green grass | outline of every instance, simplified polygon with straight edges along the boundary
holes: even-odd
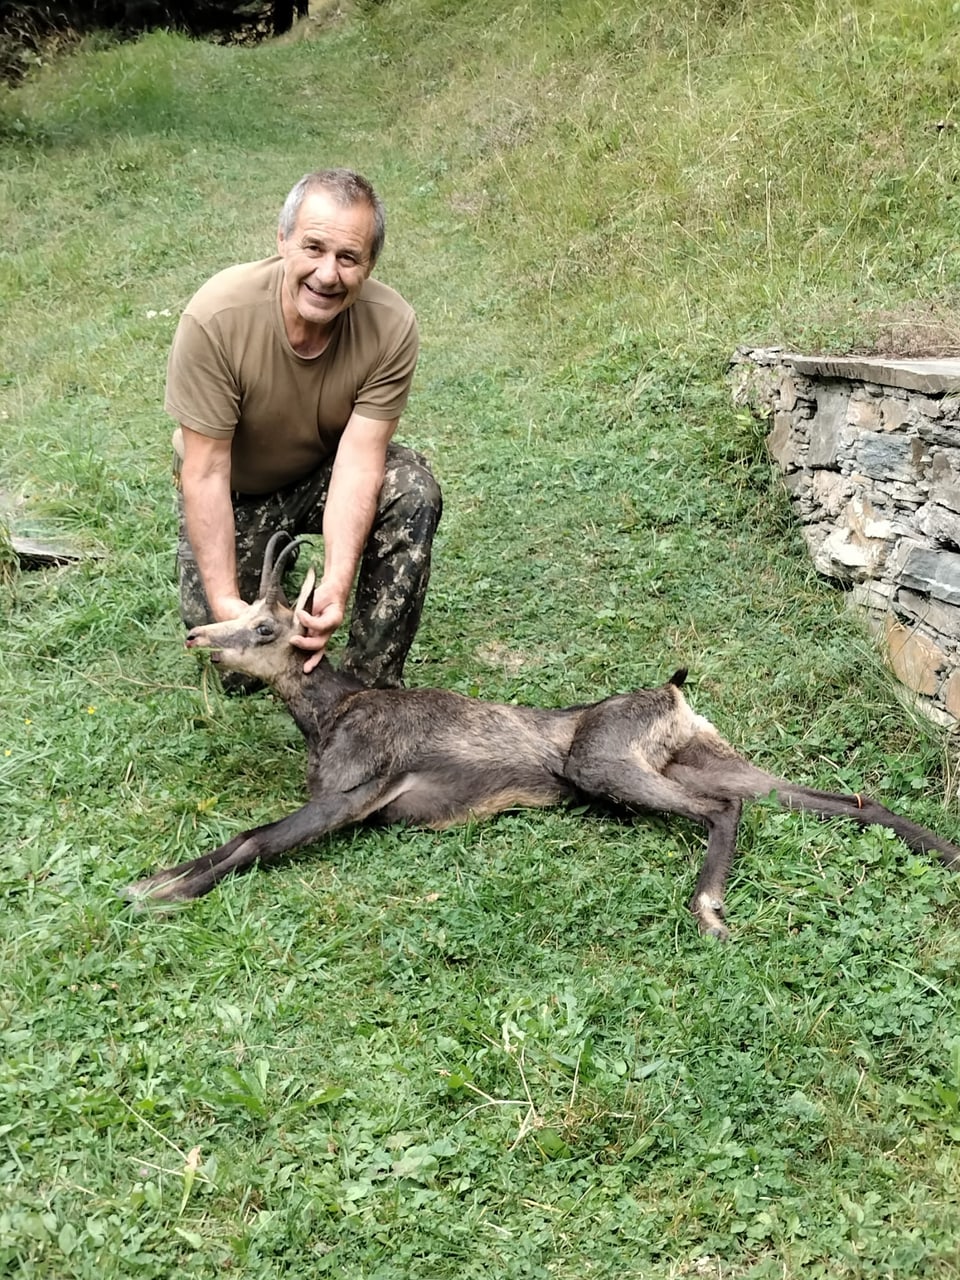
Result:
[[[801,347],[956,347],[959,38],[954,14],[941,3],[678,4],[394,0],[329,10],[313,36],[248,50],[201,46],[161,32],[121,48],[86,46],[0,98],[0,466],[22,532],[57,532],[96,554],[75,568],[22,574],[1,585],[0,798],[6,841],[0,876],[0,1274],[27,1279],[326,1275],[370,1279],[960,1276],[960,1027],[954,975],[960,955],[957,885],[888,837],[753,806],[728,898],[732,946],[704,945],[685,909],[702,852],[701,833],[678,822],[621,823],[592,813],[520,813],[442,834],[398,830],[350,832],[163,918],[126,912],[116,887],[295,807],[302,793],[302,750],[290,721],[269,698],[223,701],[181,647],[173,577],[174,521],[161,386],[178,309],[213,269],[271,251],[276,206],[294,179],[316,165],[352,163],[381,188],[391,217],[381,273],[418,307],[424,351],[402,437],[431,454],[447,496],[431,593],[408,678],[492,697],[558,705],[656,681],[689,664],[693,702],[760,762],[815,785],[869,791],[944,834],[960,835],[953,747],[908,710],[841,596],[814,576],[755,423],[731,407],[724,364],[736,344],[760,339]]]

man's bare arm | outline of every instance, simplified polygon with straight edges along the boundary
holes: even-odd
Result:
[[[332,471],[323,524],[324,554],[323,574],[315,589],[310,613],[301,611],[299,618],[308,633],[291,641],[311,653],[303,668],[308,673],[319,663],[329,639],[342,622],[353,581],[376,514],[378,499],[383,482],[387,446],[396,429],[398,420],[380,421],[353,413],[339,443]]]
[[[234,520],[230,488],[231,462],[231,441],[208,437],[182,426],[184,453],[181,480],[187,534],[214,619],[220,621],[238,616],[246,606],[239,594],[237,575]]]

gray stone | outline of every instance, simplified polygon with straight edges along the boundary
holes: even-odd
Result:
[[[881,424],[880,407],[875,398],[867,396],[860,392],[854,391],[849,400],[847,412],[847,422],[861,431],[876,432],[880,430]]]
[[[888,614],[884,629],[888,661],[902,683],[916,692],[928,696],[934,695],[939,687],[940,675],[948,665],[947,657],[938,641],[916,626],[907,627]]]
[[[784,348],[778,346],[766,348],[744,345],[737,347],[731,360],[732,365],[762,366],[771,367],[780,364]]]
[[[768,351],[760,349],[739,348],[730,362],[734,387],[733,400],[739,406],[748,406],[759,415],[765,417],[770,414],[779,382],[784,371],[776,367],[779,363],[779,353],[775,348]]]
[[[796,470],[784,476],[783,481],[785,488],[795,500],[806,503],[809,496],[811,485],[809,473],[801,470]]]
[[[55,541],[21,537],[14,535],[10,539],[10,543],[18,559],[20,569],[27,570],[66,565],[88,558],[100,558],[100,553]]]
[[[937,550],[935,544],[915,530],[911,530],[908,535],[902,537],[895,546],[888,559],[888,579],[897,586],[901,585],[905,566],[916,550]]]
[[[812,523],[803,525],[801,530],[815,565],[819,571],[828,577],[838,576],[827,569],[820,568],[818,561],[820,549],[828,536],[833,530],[833,525],[829,523]]]
[[[858,582],[870,577],[876,572],[878,558],[882,558],[883,548],[867,545],[853,536],[848,528],[832,528],[814,556],[815,569],[824,575],[844,582]]]
[[[937,503],[926,503],[916,511],[916,523],[918,528],[938,542],[960,550],[960,513]]]
[[[950,731],[957,727],[957,717],[937,704],[924,699],[917,699],[915,709],[932,723],[943,729]]]
[[[894,594],[894,590],[891,584],[875,580],[869,580],[854,585],[849,595],[850,603],[857,607],[875,612],[886,612],[889,608]]]
[[[916,478],[922,450],[916,440],[897,436],[871,435],[862,436],[856,447],[855,454],[857,468],[865,475],[881,481],[893,479],[908,481]]]
[[[918,436],[925,442],[929,444],[950,447],[960,446],[960,423],[943,422],[938,424],[931,421],[922,420],[918,423],[917,430]]]
[[[933,420],[941,418],[944,411],[944,398],[915,394],[910,400],[920,419],[925,418]]]
[[[881,418],[884,431],[892,432],[897,431],[907,425],[911,425],[916,421],[917,415],[910,403],[906,398],[885,397],[881,403]]]
[[[939,484],[930,487],[930,499],[956,512],[960,512],[960,485],[949,485]]]
[[[928,596],[902,587],[896,594],[896,611],[924,623],[927,627],[952,640],[960,639],[960,609],[932,599]]]
[[[954,718],[954,724],[960,715],[960,672],[955,671],[945,681],[940,692],[940,697],[948,715]]]
[[[792,431],[792,419],[789,413],[777,412],[774,416],[774,425],[767,437],[767,444],[770,454],[781,470],[786,471],[794,469],[797,463],[798,443]]]
[[[796,379],[785,373],[780,380],[778,388],[779,411],[789,413],[796,407],[798,396]]]
[[[876,551],[875,543],[888,543],[894,534],[893,522],[879,513],[875,506],[862,494],[853,497],[844,509],[839,523],[849,528],[856,542]]]
[[[832,517],[838,516],[851,496],[853,488],[848,478],[830,470],[822,469],[813,473],[811,488],[811,500],[826,514]]]
[[[930,484],[929,492],[931,500],[960,513],[960,454],[955,450],[942,450],[932,454],[927,470]]]
[[[813,467],[836,467],[840,449],[840,434],[846,424],[849,390],[844,386],[831,385],[820,390],[817,399],[817,410],[810,424],[810,440],[806,463]]]
[[[960,554],[914,546],[908,554],[899,578],[903,586],[930,595],[936,599],[952,605],[960,605]]]

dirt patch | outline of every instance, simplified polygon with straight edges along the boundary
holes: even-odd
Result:
[[[500,642],[496,641],[476,649],[475,657],[478,662],[490,668],[500,670],[510,675],[515,675],[524,669],[528,662],[527,656],[510,649]]]
[[[864,341],[851,347],[849,354],[878,356],[903,359],[914,358],[946,358],[960,356],[960,311],[941,303],[918,302],[913,306],[896,312],[882,311],[868,313],[862,318],[865,334]]]

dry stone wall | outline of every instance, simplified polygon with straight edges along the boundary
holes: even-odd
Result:
[[[783,477],[818,571],[848,588],[853,605],[862,610],[898,678],[916,694],[923,709],[942,725],[960,726],[960,360],[897,360],[808,357],[773,349],[741,349],[732,362],[735,401],[769,420],[768,447]]]

